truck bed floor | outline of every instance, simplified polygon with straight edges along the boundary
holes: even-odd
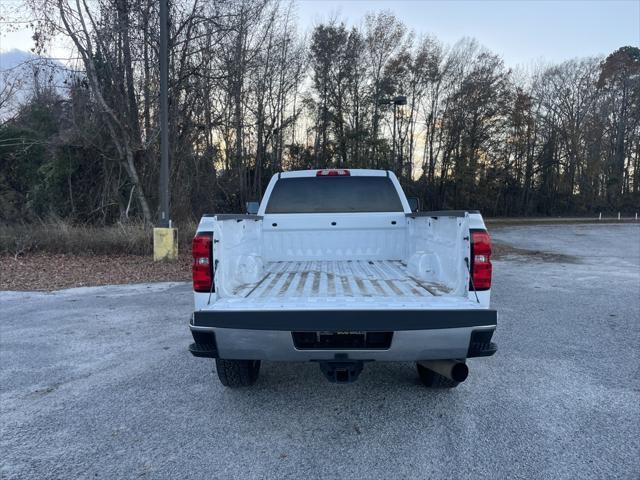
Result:
[[[234,292],[237,297],[256,299],[260,298],[335,297],[431,297],[448,294],[448,290],[445,286],[418,280],[409,273],[405,264],[400,261],[364,261],[349,260],[345,261],[312,261],[272,262],[267,264],[265,268],[266,274],[258,283],[239,286]]]

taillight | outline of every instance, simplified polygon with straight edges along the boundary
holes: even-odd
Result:
[[[491,289],[492,266],[491,261],[491,239],[488,233],[483,230],[471,230],[471,266],[472,284],[471,288],[475,287],[476,291]]]
[[[316,172],[316,176],[350,176],[350,171],[346,169],[322,169],[324,170],[319,170]]]
[[[205,232],[199,233],[193,238],[192,245],[192,252],[193,260],[192,269],[193,287],[195,292],[210,292],[214,290],[213,280],[212,237],[212,232]]]

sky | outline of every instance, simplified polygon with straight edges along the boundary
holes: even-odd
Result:
[[[452,44],[463,37],[473,37],[490,50],[501,55],[508,66],[529,66],[539,63],[553,63],[572,58],[607,54],[624,45],[640,46],[640,0],[491,0],[487,1],[469,0],[400,1],[380,0],[297,0],[297,13],[301,31],[308,31],[316,24],[336,17],[349,25],[359,25],[367,12],[388,9],[417,34],[431,34],[447,44]],[[0,51],[15,49],[28,50],[33,46],[30,31],[24,27],[15,32],[7,32],[6,25],[0,23]],[[67,47],[61,42],[51,48],[51,56],[64,58]],[[18,0],[0,0],[0,3],[15,4]]]
[[[353,0],[349,1],[303,0],[298,2],[298,14],[301,27],[306,28],[336,15],[350,25],[358,25],[366,12],[388,9],[418,34],[432,34],[445,43],[452,44],[464,37],[473,37],[490,50],[501,55],[508,66],[529,65],[541,62],[558,62],[577,57],[605,55],[624,45],[640,46],[640,0],[607,0],[603,1],[565,0],[502,0],[480,1],[474,0],[420,1]]]

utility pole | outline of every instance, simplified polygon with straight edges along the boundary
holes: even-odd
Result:
[[[392,161],[393,163],[392,167],[395,173],[397,173],[397,168],[396,145],[396,127],[397,113],[396,109],[398,104],[393,100],[393,117],[392,150]]]
[[[397,143],[396,136],[397,110],[397,106],[407,105],[407,100],[406,96],[399,95],[392,99],[393,107],[393,167],[395,172],[398,176],[402,176],[402,161],[398,166],[398,156],[396,152]],[[400,153],[400,159],[402,158]]]
[[[160,215],[158,225],[164,228],[170,227],[169,200],[169,152],[168,119],[168,0],[160,0],[160,97],[160,179],[159,183]]]
[[[160,74],[160,164],[159,187],[159,217],[157,226],[153,231],[154,243],[154,260],[176,260],[178,252],[177,229],[173,228],[170,218],[169,203],[169,143],[168,120],[168,64],[169,60],[168,51],[168,31],[169,25],[168,0],[160,0],[160,48],[159,52]]]

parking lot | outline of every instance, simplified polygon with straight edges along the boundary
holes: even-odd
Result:
[[[500,348],[494,357],[469,360],[470,378],[454,390],[429,390],[419,384],[413,363],[368,363],[357,384],[343,385],[328,384],[315,364],[264,364],[257,385],[247,390],[227,390],[218,383],[212,360],[194,358],[186,351],[191,339],[187,324],[192,309],[191,286],[183,283],[80,288],[48,293],[0,292],[0,362],[1,478],[304,478],[639,478],[640,446],[640,224],[502,226],[491,231],[500,257],[494,262],[493,305],[500,314],[495,340]]]

